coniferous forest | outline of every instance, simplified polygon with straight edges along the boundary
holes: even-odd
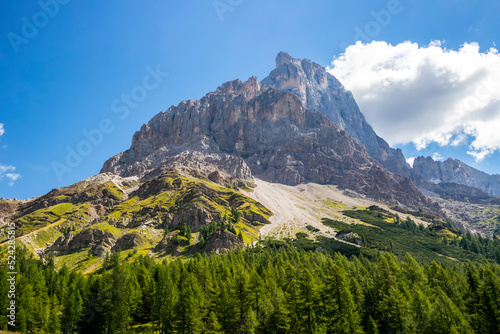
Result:
[[[100,272],[86,276],[64,268],[56,272],[52,256],[44,262],[27,255],[26,251],[20,250],[18,256],[18,271],[16,295],[17,303],[16,327],[8,329],[28,333],[486,333],[500,333],[500,265],[486,261],[442,266],[436,262],[421,265],[408,254],[401,261],[390,253],[380,253],[371,259],[302,251],[258,247],[224,255],[197,255],[193,258],[158,262],[147,256],[141,256],[131,263],[120,261],[119,253],[111,254]],[[4,310],[8,307],[6,270],[2,268],[0,272],[1,306]],[[0,327],[7,330],[7,318],[2,314]]]

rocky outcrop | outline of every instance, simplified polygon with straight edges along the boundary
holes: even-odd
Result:
[[[178,245],[173,241],[173,235],[165,235],[162,239],[155,247],[152,252],[159,253],[166,253],[164,254],[171,253],[180,253],[180,249]]]
[[[113,251],[121,251],[135,248],[137,246],[142,242],[142,238],[137,234],[133,233],[128,233],[117,239],[115,245],[110,249]]]
[[[430,157],[417,157],[413,164],[413,170],[424,178],[423,179],[433,186],[422,184],[423,187],[431,190],[442,188],[434,186],[442,183],[453,183],[470,187],[476,188],[490,195],[500,196],[500,175],[491,175],[475,169],[460,161],[450,158],[444,161],[435,161]],[[457,186],[454,192],[449,185],[446,187],[452,190],[454,195],[458,195],[460,190]],[[482,195],[476,192],[469,194],[473,196]],[[466,191],[463,195],[467,195],[470,191]]]
[[[239,247],[245,247],[244,242],[231,232],[225,230],[223,231],[218,231],[213,234],[205,243],[202,249],[202,253],[210,253],[214,252],[216,254],[221,254],[228,253],[229,251],[237,249]]]
[[[0,198],[0,218],[6,217],[16,212],[19,206],[19,202],[15,200],[7,200],[2,198],[1,200]]]
[[[116,239],[114,235],[108,232],[97,229],[90,228],[76,234],[69,233],[64,236],[59,237],[51,246],[46,249],[45,253],[49,253],[51,252],[59,254],[63,254],[79,250],[90,247],[93,255],[99,256],[103,256],[116,244]]]
[[[410,176],[411,170],[400,149],[391,149],[386,141],[380,138],[366,121],[357,104],[351,92],[345,89],[341,83],[321,66],[307,59],[296,59],[284,52],[280,52],[276,58],[276,69],[271,72],[269,76],[262,81],[263,86],[289,92],[297,96],[304,106],[313,111],[318,111],[326,116],[341,129],[345,131],[361,145],[365,148],[368,154],[390,171],[405,176]]]
[[[361,238],[357,233],[345,231],[341,231],[336,234],[336,238],[359,246],[364,246],[363,242],[362,242]]]
[[[106,208],[112,207],[121,201],[123,193],[113,182],[106,182],[102,183],[94,182],[80,182],[71,186],[51,190],[49,193],[29,201],[19,204],[16,214],[14,218],[29,214],[35,211],[53,206],[62,203],[68,203],[77,204],[88,203],[94,206]]]
[[[376,199],[408,206],[428,208],[432,206],[414,185],[403,177],[389,172],[373,159],[360,144],[321,113],[308,110],[296,95],[271,88],[263,88],[256,78],[252,77],[246,83],[237,80],[223,84],[214,92],[208,94],[199,101],[185,101],[157,115],[134,135],[130,149],[112,158],[105,163],[102,172],[116,173],[122,176],[146,175],[152,171],[182,165],[196,168],[208,174],[218,170],[222,176],[231,175],[244,179],[254,175],[267,181],[293,185],[310,182],[340,185]],[[193,212],[188,218],[195,219],[200,212]]]

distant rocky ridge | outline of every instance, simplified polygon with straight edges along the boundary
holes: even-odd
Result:
[[[261,85],[256,77],[252,77],[246,83],[238,80],[225,83],[214,92],[209,93],[199,101],[185,101],[155,116],[134,135],[130,149],[113,157],[106,162],[101,172],[115,173],[121,176],[146,175],[162,168],[197,169],[208,173],[217,170],[223,174],[245,179],[255,176],[267,181],[293,185],[309,182],[338,185],[344,189],[351,189],[375,199],[416,208],[420,207],[432,210],[437,209],[413,184],[408,178],[390,172],[371,157],[361,144],[319,112],[308,110],[296,95]]]
[[[424,178],[428,182],[433,186],[428,186],[422,185],[423,187],[437,189],[442,182],[448,184],[447,187],[454,183],[455,184],[476,188],[490,195],[500,196],[500,174],[491,175],[473,168],[458,160],[449,158],[444,161],[436,161],[429,157],[422,156],[415,159],[413,166],[413,170]]]

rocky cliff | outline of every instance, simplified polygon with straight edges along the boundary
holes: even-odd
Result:
[[[389,172],[369,155],[362,145],[321,113],[307,109],[301,99],[294,94],[262,85],[253,77],[246,82],[236,80],[224,84],[198,101],[185,101],[157,115],[134,135],[130,149],[113,157],[105,163],[102,172],[110,172],[123,176],[155,174],[155,170],[174,167],[178,169],[194,168],[206,172],[220,171],[224,175],[233,175],[242,179],[249,179],[252,175],[268,181],[292,185],[309,182],[338,185],[342,188],[351,189],[375,199],[415,207],[428,207],[432,206],[409,179]]]
[[[365,148],[368,154],[390,171],[405,176],[410,176],[411,170],[400,149],[391,149],[386,141],[378,136],[366,121],[357,104],[351,92],[345,89],[341,83],[321,66],[307,59],[296,59],[284,52],[280,52],[276,58],[276,69],[271,72],[269,76],[262,81],[263,87],[271,87],[283,91],[289,92],[297,96],[304,106],[313,111],[318,111],[326,116],[341,129],[345,130],[354,140]]]
[[[435,161],[430,157],[419,157],[415,159],[413,166],[413,170],[424,178],[428,182],[435,185],[442,183],[453,183],[470,187],[476,188],[490,195],[500,196],[500,175],[491,175],[475,169],[460,161],[450,158],[444,161]]]

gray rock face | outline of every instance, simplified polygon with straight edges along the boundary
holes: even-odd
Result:
[[[53,245],[46,249],[46,252],[53,252],[61,254],[90,247],[93,255],[100,256],[104,256],[109,249],[115,245],[116,239],[111,233],[97,229],[89,228],[75,235],[70,233],[64,236],[59,237],[54,243]]]
[[[110,172],[123,176],[140,175],[157,168],[187,166],[207,171],[215,171],[248,179],[252,174],[268,181],[292,185],[308,182],[339,185],[380,200],[415,207],[427,207],[431,206],[420,191],[406,178],[389,172],[367,154],[363,147],[321,113],[309,111],[295,94],[263,87],[254,76],[246,82],[236,80],[224,84],[214,92],[208,94],[199,101],[185,101],[157,115],[133,137],[131,148],[107,161],[101,172]]]
[[[140,244],[142,240],[140,236],[134,233],[129,233],[124,235],[117,239],[115,245],[110,249],[113,251],[121,251],[135,248],[136,246]]]
[[[367,150],[371,156],[390,171],[405,176],[410,176],[411,170],[400,149],[392,149],[383,139],[378,136],[366,121],[357,104],[351,92],[346,90],[338,80],[319,65],[307,59],[296,59],[284,52],[280,52],[276,59],[276,69],[271,72],[269,76],[262,81],[262,85],[291,93],[298,97],[305,107],[313,111],[318,111],[326,116],[341,129],[345,131]]]
[[[496,174],[493,176],[473,168],[458,160],[455,160],[450,158],[444,161],[435,161],[430,157],[419,157],[415,159],[413,166],[414,171],[418,173],[428,182],[432,184],[449,183],[454,183],[479,189],[490,195],[500,196],[500,175]]]
[[[222,254],[227,253],[230,251],[238,248],[238,246],[245,247],[244,242],[240,240],[237,236],[227,231],[217,231],[207,240],[202,250],[203,253],[210,253],[214,252],[216,254]]]

